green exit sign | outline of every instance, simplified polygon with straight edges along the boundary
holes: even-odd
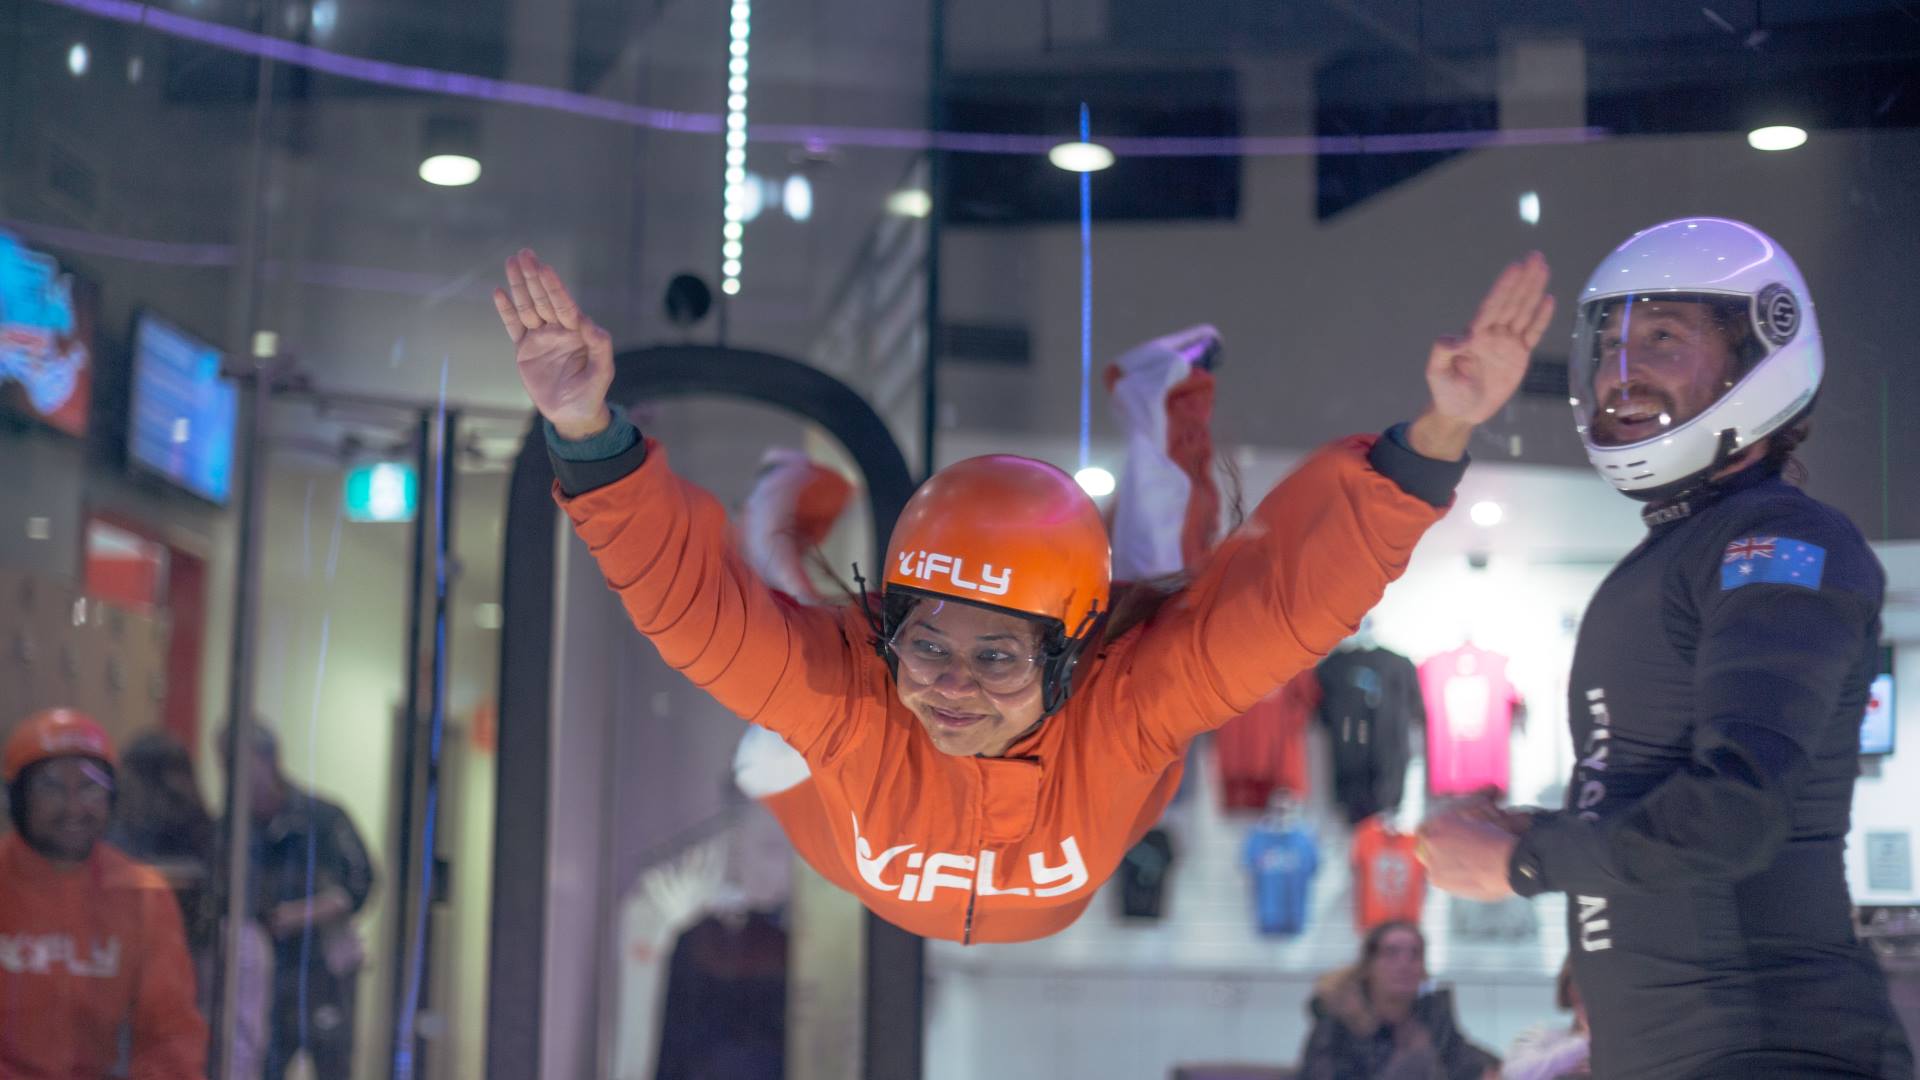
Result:
[[[356,467],[347,474],[344,492],[345,512],[349,520],[359,522],[401,522],[413,520],[417,509],[418,489],[416,470],[409,463],[381,462]]]

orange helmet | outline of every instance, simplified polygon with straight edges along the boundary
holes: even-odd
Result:
[[[891,666],[898,661],[889,642],[917,598],[932,597],[982,605],[1043,621],[1043,715],[1057,711],[1070,695],[1080,655],[1097,635],[1107,612],[1111,571],[1110,548],[1105,525],[1093,502],[1065,472],[1044,462],[1012,455],[990,455],[963,460],[937,472],[916,491],[899,516],[889,544],[875,645]]]
[[[88,715],[70,708],[54,708],[35,713],[17,725],[0,754],[0,781],[11,785],[29,766],[54,758],[68,756],[84,756],[97,759],[110,766],[117,766],[117,759],[112,742],[104,728]]]
[[[1107,608],[1111,575],[1109,539],[1096,505],[1064,471],[1041,461],[1010,455],[990,455],[963,460],[937,472],[914,493],[897,520],[889,545],[883,592],[903,589],[976,603],[1059,622],[1066,634],[1080,637]]]

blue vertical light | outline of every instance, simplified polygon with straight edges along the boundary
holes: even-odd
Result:
[[[1089,464],[1090,422],[1091,415],[1092,287],[1090,188],[1091,173],[1081,172],[1079,176],[1079,199],[1081,263],[1081,382],[1078,468],[1085,470]],[[1089,108],[1083,101],[1080,106],[1080,142],[1090,142]]]

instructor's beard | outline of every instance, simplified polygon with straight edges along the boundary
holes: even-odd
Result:
[[[1619,392],[1598,403],[1591,426],[1593,443],[1602,446],[1618,446],[1641,442],[1681,423],[1676,402],[1670,393],[1648,384],[1636,383],[1621,388]],[[1651,423],[1627,424],[1620,417],[1630,409],[1636,412],[1650,412],[1655,418]],[[1661,426],[1656,419],[1661,415],[1668,416],[1669,422]]]

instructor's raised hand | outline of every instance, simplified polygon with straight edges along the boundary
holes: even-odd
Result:
[[[605,398],[614,374],[610,335],[582,312],[554,270],[529,249],[524,249],[506,260],[507,290],[494,289],[494,303],[515,349],[516,365],[523,384],[534,405],[563,438],[576,440],[590,437],[605,429],[611,420]]]

